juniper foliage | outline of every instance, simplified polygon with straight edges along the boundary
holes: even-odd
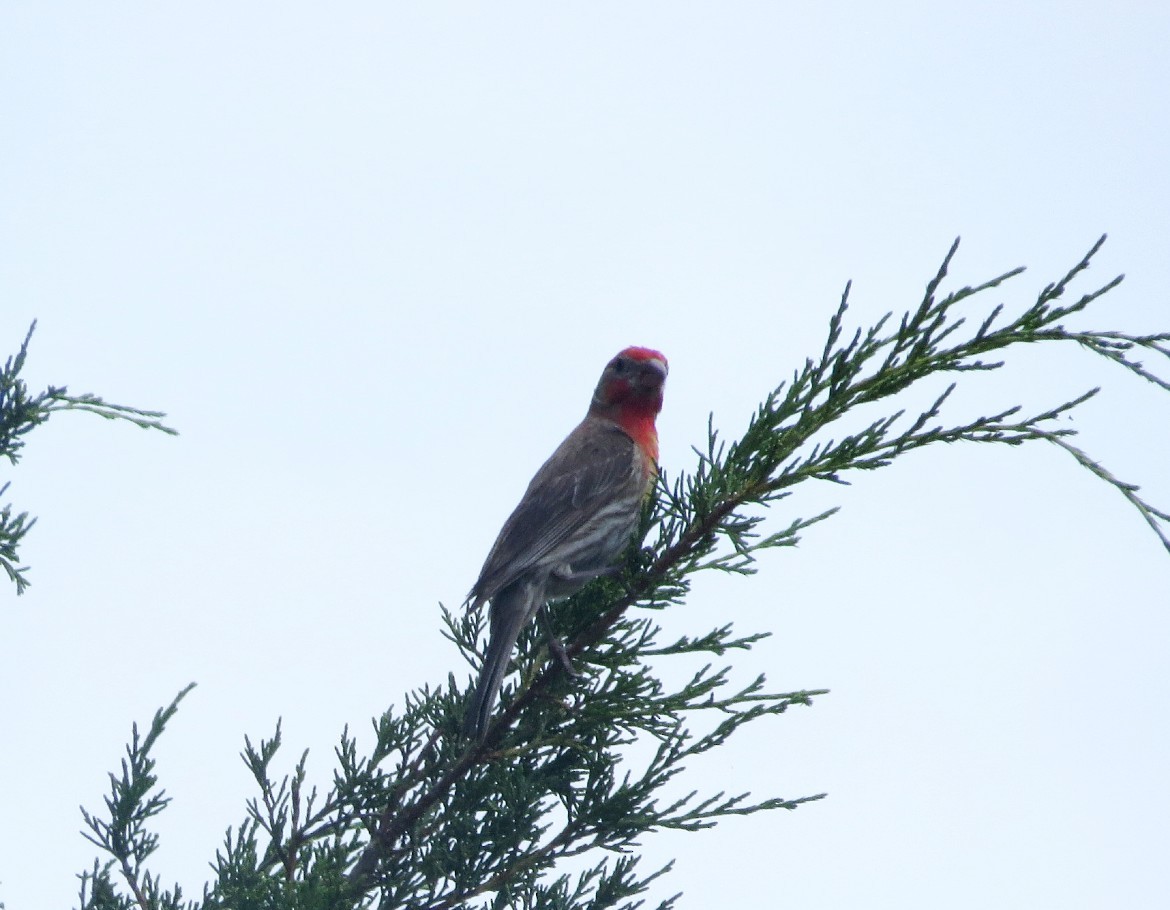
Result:
[[[65,387],[50,386],[39,393],[31,393],[21,374],[26,362],[29,344],[36,325],[34,320],[16,355],[9,357],[0,371],[0,457],[5,457],[13,467],[19,462],[28,432],[47,421],[53,413],[61,411],[85,411],[108,419],[128,421],[145,429],[155,429],[175,436],[176,431],[162,424],[163,413],[109,403],[92,394],[70,395]],[[8,502],[0,510],[0,565],[14,584],[18,595],[23,593],[29,585],[27,576],[28,568],[19,564],[18,547],[37,519],[30,519],[27,512],[15,512]],[[0,497],[7,492],[11,482],[5,482],[0,488]]]
[[[531,629],[522,637],[517,666],[483,742],[466,742],[458,733],[469,690],[453,673],[443,684],[422,686],[373,721],[373,746],[364,751],[348,729],[341,736],[332,783],[322,792],[307,782],[304,753],[287,775],[273,768],[282,747],[279,723],[272,738],[246,742],[243,757],[259,792],[215,854],[213,879],[190,908],[551,908],[570,910],[642,907],[670,868],[643,869],[637,844],[655,830],[700,830],[731,816],[799,806],[822,795],[792,797],[687,791],[681,777],[694,758],[720,746],[747,724],[809,703],[827,690],[771,692],[762,677],[738,684],[726,662],[733,651],[750,649],[763,634],[735,635],[730,625],[664,642],[656,612],[684,600],[699,572],[752,573],[761,551],[795,545],[804,530],[834,514],[832,510],[769,526],[769,510],[806,481],[843,482],[934,443],[970,442],[1014,447],[1037,441],[1055,445],[1127,499],[1167,547],[1170,518],[1071,442],[1074,432],[1062,419],[1098,392],[1094,388],[1032,414],[1013,407],[971,419],[942,416],[962,374],[999,370],[1006,352],[1048,342],[1076,345],[1170,391],[1170,382],[1138,357],[1170,358],[1170,335],[1077,330],[1064,325],[1118,285],[1120,277],[1070,300],[1069,290],[1099,250],[1104,237],[1072,269],[1012,318],[1000,302],[973,321],[959,311],[975,297],[984,298],[1023,271],[1017,268],[978,285],[941,292],[958,245],[952,246],[917,307],[847,333],[848,287],[832,317],[823,350],[767,395],[737,440],[723,441],[710,424],[694,470],[661,482],[618,575],[599,579],[552,610],[552,627],[582,675],[571,679],[550,655],[543,631]],[[179,907],[179,890],[163,891],[144,865],[157,844],[146,824],[165,804],[148,754],[179,699],[157,716],[148,737],[134,740],[107,800],[107,817],[85,816],[93,840],[109,857],[81,876],[83,909]],[[443,609],[444,633],[473,668],[482,660],[483,616]],[[954,377],[926,409],[908,412],[898,402],[932,376]],[[682,685],[666,686],[661,671],[686,654],[709,661]],[[852,430],[840,429],[866,405],[881,413]],[[657,901],[659,910],[676,906],[676,894]]]

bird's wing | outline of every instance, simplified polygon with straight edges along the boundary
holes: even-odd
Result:
[[[640,492],[640,464],[633,440],[616,425],[599,432],[582,424],[567,437],[534,477],[520,503],[505,523],[486,560],[469,599],[486,600],[521,576],[579,530],[604,506],[615,499]]]

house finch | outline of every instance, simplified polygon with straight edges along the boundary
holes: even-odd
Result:
[[[584,419],[567,437],[534,476],[520,502],[504,524],[467,599],[473,610],[490,601],[490,639],[478,684],[465,719],[464,732],[469,737],[482,738],[521,629],[547,601],[569,595],[610,568],[633,534],[643,501],[652,489],[657,469],[658,443],[654,417],[660,412],[668,367],[664,355],[646,348],[627,347],[606,365]]]

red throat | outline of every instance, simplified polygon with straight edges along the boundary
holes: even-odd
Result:
[[[649,456],[653,464],[648,468],[652,470],[657,463],[659,455],[658,437],[655,422],[656,411],[646,411],[631,407],[626,407],[619,411],[613,419],[634,441],[645,454]]]

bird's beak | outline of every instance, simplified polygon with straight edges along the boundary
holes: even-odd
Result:
[[[667,365],[664,361],[656,359],[649,359],[641,363],[641,379],[643,384],[651,386],[660,386],[664,384],[668,373],[668,369]]]

